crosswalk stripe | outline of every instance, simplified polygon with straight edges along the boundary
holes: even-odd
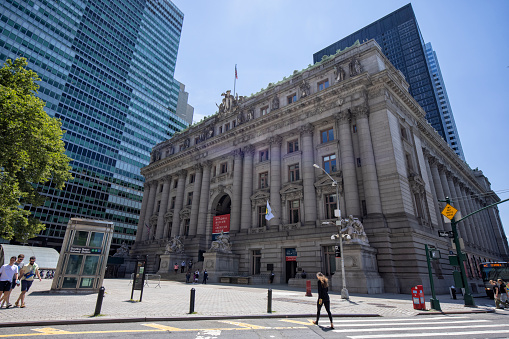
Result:
[[[424,327],[402,328],[374,328],[354,329],[342,328],[333,331],[342,333],[355,332],[376,332],[399,331],[406,331],[439,330],[455,329],[478,328],[483,328],[496,326],[499,327],[509,327],[509,324],[495,324],[497,325],[492,324],[480,325],[475,325],[445,326]]]
[[[288,319],[281,319],[280,321],[286,322],[299,324],[304,325],[313,325],[312,321],[308,319],[308,322],[292,320]]]
[[[218,321],[220,322],[229,324],[234,325],[245,328],[254,329],[266,329],[269,327],[255,325],[239,322],[232,321],[228,321],[224,320],[226,321]]]
[[[366,324],[368,321],[369,323],[376,322],[393,322],[410,321],[414,321],[417,319],[415,316],[410,318],[397,318],[391,319],[379,318],[375,319],[371,318],[368,319],[364,318],[357,319],[339,320],[334,319],[334,323],[346,323],[344,324],[353,323],[361,323]],[[419,318],[418,322],[419,321],[426,322],[433,322],[437,320],[442,320],[446,319],[450,320],[455,319],[453,320],[460,319],[468,319],[468,317],[460,316],[456,317],[446,316],[432,316],[434,317]]]
[[[368,335],[348,336],[346,337],[353,339],[368,339],[391,338],[407,338],[412,337],[410,338],[423,337],[434,337],[434,338],[442,336],[460,336],[473,335],[496,334],[508,334],[509,332],[508,330],[490,330],[486,331],[465,331],[457,332],[459,331],[449,332],[444,332],[422,333],[416,333],[408,334],[410,333],[379,335]]]
[[[408,321],[410,322],[390,323],[377,323],[376,326],[397,326],[418,325],[429,325],[424,322],[412,321]],[[441,320],[440,322],[436,322],[437,325],[444,324],[453,324],[468,323],[472,323],[472,321],[470,320]],[[344,326],[353,327],[365,327],[370,324],[368,319],[364,324],[358,323],[360,324],[348,324]],[[476,323],[485,322],[489,322],[489,320],[476,320]],[[338,322],[334,321],[335,325]]]

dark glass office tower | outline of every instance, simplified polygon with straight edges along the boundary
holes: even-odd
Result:
[[[24,206],[33,212],[34,216],[47,225],[47,229],[34,242],[58,248],[64,235],[67,222],[71,217],[106,219],[115,222],[115,233],[112,246],[134,242],[142,196],[144,179],[140,174],[140,168],[148,164],[150,151],[154,145],[165,140],[175,132],[187,127],[188,123],[176,115],[179,86],[173,79],[184,14],[169,0],[95,0],[23,1],[5,0],[0,3],[0,62],[19,57],[27,57],[29,65],[41,77],[39,97],[47,102],[46,110],[49,115],[60,118],[67,132],[64,136],[67,154],[73,159],[72,163],[74,179],[61,191],[53,189],[51,185],[40,186],[39,190],[49,198],[42,207]]]
[[[338,49],[342,50],[353,45],[358,39],[360,43],[374,38],[381,47],[383,52],[395,67],[401,71],[410,85],[409,91],[416,100],[425,111],[427,120],[438,132],[443,138],[447,141],[444,127],[435,96],[433,83],[427,63],[424,43],[411,3],[401,8],[325,48],[313,55],[314,63],[319,62],[324,55],[334,55]]]

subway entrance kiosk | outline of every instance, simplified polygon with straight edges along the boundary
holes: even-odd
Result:
[[[57,267],[51,289],[52,292],[87,292],[85,293],[98,292],[102,284],[106,268],[109,251],[114,230],[112,222],[87,219],[71,218],[68,223]]]

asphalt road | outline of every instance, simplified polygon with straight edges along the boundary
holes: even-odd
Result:
[[[0,338],[35,337],[68,338],[141,338],[145,339],[160,338],[210,339],[219,339],[240,338],[244,339],[259,338],[301,338],[305,339],[320,338],[374,339],[385,338],[460,338],[464,339],[479,338],[509,338],[509,311],[497,311],[497,313],[485,314],[443,315],[428,316],[368,318],[346,318],[334,319],[335,330],[330,329],[328,319],[322,315],[319,326],[313,325],[310,318],[273,319],[225,320],[161,322],[145,323],[123,323],[84,325],[60,325],[52,327],[32,327],[2,328],[0,332]]]

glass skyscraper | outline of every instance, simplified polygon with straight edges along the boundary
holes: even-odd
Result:
[[[437,56],[430,43],[429,42],[425,44],[426,51],[426,55],[433,79],[433,82],[438,101],[440,114],[443,119],[443,124],[445,128],[445,132],[446,140],[454,151],[461,159],[465,160],[463,151],[459,137],[450,103],[448,97],[445,85],[440,68]]]
[[[62,191],[54,190],[50,184],[38,188],[47,198],[43,207],[24,206],[48,227],[35,241],[40,244],[58,247],[64,235],[67,222],[72,217],[103,219],[116,222],[112,248],[124,242],[134,243],[143,191],[144,178],[140,174],[140,169],[149,163],[150,151],[154,145],[165,140],[174,133],[187,127],[188,123],[176,115],[179,87],[173,78],[184,15],[170,0],[33,0],[25,1],[3,0],[0,5],[0,61],[22,57],[27,57],[29,68],[37,72],[42,79],[38,96],[47,103],[45,112],[62,120],[67,154],[73,159],[72,164],[74,180],[70,181]]]
[[[361,43],[367,40],[374,39],[380,46],[383,52],[393,65],[403,73],[410,86],[409,91],[426,113],[426,117],[428,121],[446,141],[450,141],[446,138],[446,130],[440,113],[435,94],[433,81],[428,67],[424,43],[412,6],[409,4],[380,19],[323,49],[313,55],[314,63],[319,62],[324,55],[334,55],[338,49],[342,50],[353,45],[358,39]]]

